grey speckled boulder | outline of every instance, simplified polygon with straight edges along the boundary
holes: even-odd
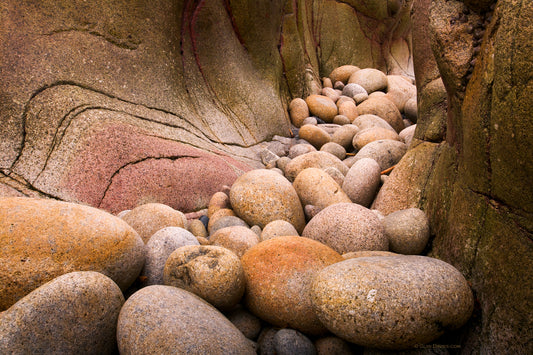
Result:
[[[191,232],[179,227],[167,227],[155,232],[146,245],[146,256],[145,265],[141,275],[146,276],[146,285],[163,284],[163,270],[168,257],[175,250],[186,245],[200,245],[197,239]]]
[[[368,158],[364,158],[354,163],[346,175],[343,183],[342,188],[351,200],[353,202],[366,207],[370,206],[376,195],[380,183],[381,173],[381,169],[378,163],[374,159]]]
[[[373,212],[366,208],[357,204],[349,203],[339,203],[327,207],[321,211],[311,219],[303,231],[302,236],[316,240],[327,245],[336,251],[341,254],[354,251],[367,250],[388,250],[388,241],[384,233],[382,225],[378,218]]]
[[[274,334],[273,340],[274,348],[277,355],[292,355],[296,354],[301,355],[315,355],[317,354],[315,346],[309,338],[303,334],[293,329],[285,328],[286,329],[281,329]]]
[[[451,265],[437,259],[421,256],[388,256],[384,257],[368,257],[349,259],[324,268],[315,278],[311,290],[312,303],[320,320],[331,332],[344,339],[359,345],[387,349],[406,349],[418,344],[425,344],[437,338],[446,331],[459,328],[470,318],[473,308],[473,296],[467,282],[461,273]]]
[[[390,250],[397,253],[406,254],[420,254],[426,246],[430,235],[429,222],[425,212],[417,208],[409,208],[411,209],[400,210],[392,213],[384,217],[382,223],[390,244]]]
[[[84,272],[74,272],[62,275],[36,289],[21,299],[7,310],[0,314],[0,354],[42,354],[46,353],[69,354],[113,354],[116,350],[116,326],[119,313],[124,302],[124,298],[119,287],[109,277],[97,272],[88,271]]]
[[[143,288],[128,299],[120,312],[117,329],[118,346],[121,355],[154,353],[161,354],[256,354],[252,344],[227,318],[212,306],[197,296],[185,290],[169,286],[154,285]]]

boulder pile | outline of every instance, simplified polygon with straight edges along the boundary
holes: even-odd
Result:
[[[323,82],[322,94],[292,100],[288,109],[296,137],[274,137],[260,153],[265,169],[251,170],[212,196],[207,209],[186,215],[166,205],[155,203],[145,204],[115,216],[91,207],[44,199],[0,198],[0,312],[0,352],[31,353],[53,348],[70,352],[92,350],[102,353],[119,353],[302,354],[350,353],[364,349],[410,349],[436,340],[447,331],[458,329],[469,319],[473,309],[473,295],[465,278],[451,264],[423,255],[430,237],[430,227],[424,211],[414,208],[386,214],[372,208],[383,180],[407,150],[413,135],[416,118],[416,91],[411,79],[349,65],[336,68]]]

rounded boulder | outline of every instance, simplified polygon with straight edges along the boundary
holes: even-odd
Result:
[[[345,202],[346,203],[351,203],[350,199],[335,180],[327,173],[324,170],[316,168],[308,168],[301,171],[293,182],[293,185],[303,205],[313,205],[321,209],[333,204]]]
[[[87,271],[69,273],[60,276],[34,290],[16,303],[5,312],[0,313],[0,354],[43,354],[52,352],[60,354],[87,353],[102,354],[114,354],[116,346],[116,325],[120,310],[124,302],[124,297],[119,287],[108,277],[98,272]]]
[[[377,115],[383,119],[392,126],[398,134],[405,126],[400,112],[393,102],[392,102],[385,97],[373,97],[366,100],[356,107],[359,115],[370,114]]]
[[[407,151],[407,146],[402,142],[396,140],[384,139],[371,142],[365,145],[354,157],[354,162],[355,162],[364,158],[370,158],[375,160],[380,166],[381,171],[385,170],[398,163]]]
[[[226,317],[210,304],[197,296],[185,290],[170,286],[154,285],[143,288],[131,296],[126,302],[120,312],[117,329],[118,346],[120,354],[147,354],[151,353],[166,354],[257,354],[252,344]]]
[[[430,235],[429,221],[424,211],[417,208],[408,208],[410,209],[400,210],[387,215],[382,221],[385,233],[389,240],[391,252],[403,254],[419,254],[423,252],[428,242]]]
[[[143,266],[145,257],[144,244],[137,232],[121,219],[101,210],[92,207],[47,199],[37,199],[20,197],[0,198],[0,311],[7,308],[36,288],[60,275],[75,271],[96,271],[108,276],[124,291],[130,286],[140,273]]]
[[[397,350],[410,348],[418,344],[425,344],[437,338],[446,331],[459,328],[469,319],[473,309],[473,296],[467,282],[461,273],[451,265],[437,259],[421,256],[388,256],[384,257],[366,257],[349,259],[325,268],[314,279],[311,291],[314,308],[320,320],[333,333],[350,342],[367,347]]]
[[[212,245],[224,247],[230,250],[240,257],[250,248],[261,242],[259,236],[249,228],[241,226],[230,226],[218,230],[210,236],[210,241]]]
[[[305,224],[305,219],[302,206],[292,185],[287,179],[278,173],[263,169],[253,170],[239,177],[234,183],[230,191],[230,200],[235,213],[250,225],[258,225],[262,228],[270,222],[279,219],[288,221],[301,233]],[[294,161],[298,158],[294,158],[287,166],[287,169]]]
[[[369,93],[380,90],[386,90],[388,85],[387,75],[381,71],[377,69],[371,68],[367,68],[356,71],[349,77],[348,84],[353,83],[357,84],[361,86]]]
[[[341,66],[336,68],[330,73],[329,77],[333,83],[339,81],[345,83],[347,82],[351,75],[355,72],[360,70],[360,68],[356,66],[352,65],[343,65]]]
[[[387,139],[400,141],[399,135],[394,131],[379,127],[372,127],[359,131],[354,137],[352,143],[353,147],[357,150],[359,150],[369,143],[379,140]]]
[[[380,165],[373,159],[365,158],[355,162],[346,175],[342,187],[345,192],[352,202],[367,207],[369,207],[376,196],[379,185],[380,185],[381,171]]]
[[[261,239],[262,241],[276,237],[281,236],[297,236],[299,235],[293,225],[285,221],[281,220],[277,220],[271,222],[264,227],[261,233]]]
[[[294,98],[289,105],[289,114],[292,124],[297,127],[301,127],[303,122],[305,118],[309,117],[309,109],[306,101],[301,98]]]
[[[334,117],[338,114],[338,110],[336,105],[334,101],[327,96],[319,95],[309,95],[305,100],[311,114],[318,117],[326,122],[332,122]]]
[[[327,246],[311,239],[293,236],[283,236],[264,241],[252,248],[242,257],[242,261],[246,282],[245,303],[252,312],[260,318],[274,325],[281,327],[290,327],[307,334],[321,334],[326,330],[318,320],[311,305],[309,294],[309,287],[316,273],[326,266],[343,260],[342,256]]]
[[[329,134],[318,126],[306,124],[301,127],[299,131],[299,137],[305,140],[315,147],[316,149],[320,149],[326,143],[330,142],[331,138]]]
[[[341,254],[354,251],[369,250],[388,250],[388,240],[386,237],[381,223],[377,216],[370,210],[360,205],[352,203],[339,203],[327,207],[314,216],[309,222],[303,231],[302,236],[308,238],[318,241],[330,247]]]
[[[287,164],[285,172],[286,175],[289,180],[294,181],[294,180],[300,172],[307,168],[314,168],[325,169],[329,167],[333,167],[338,169],[344,176],[348,171],[348,167],[337,157],[329,153],[321,151],[316,151],[300,155]]]

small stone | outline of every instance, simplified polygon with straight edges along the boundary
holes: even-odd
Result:
[[[204,224],[201,220],[197,219],[194,219],[189,221],[188,226],[188,231],[198,238],[198,237],[207,238],[208,236],[207,230]]]
[[[335,134],[333,133],[341,127],[341,126],[336,124],[330,123],[323,123],[318,125],[318,127],[322,129],[327,133],[330,135]]]
[[[416,97],[413,97],[406,101],[404,107],[404,112],[406,117],[411,121],[415,123],[417,122],[417,101]]]
[[[331,79],[327,77],[323,77],[322,80],[323,88],[332,88],[333,86],[332,81]]]
[[[357,111],[359,115],[370,114],[377,115],[383,119],[392,126],[397,133],[398,133],[405,128],[400,111],[398,109],[393,102],[384,97],[380,98],[370,98],[357,106]]]
[[[275,333],[273,340],[275,352],[279,355],[292,355],[296,354],[301,355],[317,355],[316,349],[312,341],[308,337],[301,333],[293,329],[285,328],[286,329],[281,329]]]
[[[353,124],[345,125],[339,128],[331,137],[331,141],[340,145],[347,151],[353,148],[352,142],[355,135],[359,130],[357,126]]]
[[[205,228],[207,229],[209,221],[209,217],[206,215],[202,215],[204,216],[200,216],[199,220],[203,223]]]
[[[274,346],[274,337],[279,328],[269,327],[265,327],[259,335],[258,340],[258,353],[262,355],[277,355]]]
[[[289,114],[291,121],[293,125],[299,128],[307,117],[309,117],[309,109],[307,105],[306,101],[300,98],[294,98],[289,105]]]
[[[306,125],[317,125],[318,123],[318,121],[316,117],[312,116],[308,117],[307,117],[302,121],[301,126]]]
[[[333,118],[338,114],[337,106],[336,106],[334,101],[329,98],[325,96],[319,95],[309,95],[305,100],[309,108],[311,114],[318,117],[322,119],[326,122],[332,122]]]
[[[118,347],[121,354],[184,354],[188,353],[207,354],[257,354],[252,344],[226,317],[210,304],[197,296],[185,290],[169,286],[155,285],[143,288],[131,296],[126,302],[120,312],[117,330]]]
[[[343,260],[342,256],[323,244],[310,239],[294,236],[283,236],[264,241],[249,250],[241,259],[245,275],[246,283],[245,304],[250,311],[260,318],[276,326],[293,328],[307,334],[321,334],[325,330],[316,317],[310,303],[308,287],[317,273],[326,266]]]
[[[338,203],[325,208],[310,220],[303,231],[302,236],[308,238],[318,241],[330,247],[341,254],[353,251],[368,250],[388,250],[388,240],[385,235],[382,224],[376,216],[368,209],[362,206],[352,203]]]
[[[331,87],[324,87],[322,90],[322,95],[323,95],[329,98],[334,102],[336,102],[339,98],[341,96],[339,92]]]
[[[261,161],[267,168],[270,167],[274,167],[276,163],[276,162],[280,157],[271,151],[267,149],[262,149],[259,153],[261,160]]]
[[[343,101],[345,102],[340,103],[338,107],[338,111],[339,115],[341,115],[345,116],[352,122],[358,117],[359,113],[355,103],[353,102],[347,101]]]
[[[380,117],[373,114],[366,114],[358,116],[354,121],[353,124],[357,126],[361,130],[371,128],[378,127],[390,130],[396,132],[389,123]]]
[[[327,167],[324,171],[333,178],[333,179],[338,185],[342,187],[344,182],[345,177],[344,176],[337,168],[331,167]]]
[[[199,244],[202,245],[211,245],[210,241],[206,238],[202,237],[198,237],[196,238]]]
[[[329,76],[332,82],[336,82],[339,81],[345,83],[347,82],[351,75],[355,72],[360,70],[360,68],[356,66],[352,65],[344,65],[334,69],[330,74]]]
[[[291,161],[291,158],[286,157],[282,157],[276,162],[276,166],[284,173],[285,173],[285,169],[287,164]]]
[[[406,128],[400,132],[399,137],[403,140],[407,147],[409,147],[413,139],[416,128],[416,124],[414,125],[412,125]]]
[[[141,275],[147,278],[144,284],[148,285],[163,284],[163,270],[166,262],[170,254],[175,250],[183,246],[190,245],[200,245],[197,239],[193,234],[182,228],[178,227],[167,227],[155,232],[146,245],[146,253],[145,264]]]
[[[279,141],[272,138],[273,140],[267,144],[266,149],[267,149],[279,157],[286,156],[288,153],[290,147],[293,143],[291,139],[288,143]],[[285,138],[287,137],[283,137],[281,138]]]
[[[231,209],[230,201],[229,200],[229,196],[223,192],[219,191],[213,194],[210,199],[208,206],[208,211],[207,215],[210,219],[212,217],[214,213],[220,209]]]
[[[232,226],[219,229],[209,237],[212,245],[224,247],[230,250],[240,257],[250,248],[254,246],[260,242],[260,238],[255,232],[248,228],[241,226]]]
[[[165,285],[184,289],[197,295],[219,309],[225,310],[230,309],[238,303],[243,296],[245,287],[243,270],[239,257],[227,249],[219,246],[211,246],[189,245],[177,249],[169,256],[164,268],[163,279]]]
[[[289,151],[289,158],[292,159],[297,158],[295,157],[311,152],[316,151],[318,150],[311,145],[309,144],[297,144],[293,146],[292,146]]]
[[[305,215],[307,220],[310,220],[319,213],[322,209],[317,206],[311,205],[305,205],[304,210]]]
[[[294,180],[299,173],[303,170],[307,168],[313,167],[317,168],[324,169],[328,167],[334,167],[338,169],[341,173],[346,174],[348,169],[342,162],[342,161],[335,156],[329,153],[320,151],[315,151],[298,156],[291,161],[286,167],[286,175],[289,180]]]
[[[361,150],[363,147],[369,143],[379,140],[387,139],[400,141],[399,135],[394,131],[379,127],[372,127],[361,130],[355,134],[352,143],[353,147],[357,150]]]
[[[324,170],[317,168],[308,168],[301,171],[293,182],[293,185],[303,205],[313,205],[321,209],[322,209],[330,205],[343,202],[350,203],[350,199],[332,177],[327,174]]]
[[[235,216],[235,212],[230,207],[228,208],[221,208],[215,211],[209,218],[207,229],[211,234],[212,232],[212,228],[215,222],[219,219],[223,217],[231,216]],[[229,195],[228,198],[229,200]]]
[[[169,206],[158,203],[149,203],[137,207],[123,217],[122,219],[128,223],[141,237],[146,244],[150,237],[157,231],[163,228],[171,226],[187,228],[187,220],[185,216],[182,212],[176,210]]]
[[[380,166],[381,172],[397,164],[407,151],[407,146],[402,142],[395,140],[386,139],[384,140],[378,140],[367,144],[356,154],[354,160],[357,161],[366,158],[374,159]]]
[[[300,232],[303,228],[305,224],[305,219],[302,206],[292,185],[286,178],[276,173],[263,169],[259,169],[250,171],[240,176],[234,183],[230,192],[230,199],[232,207],[238,216],[251,225],[257,224],[262,228],[267,224],[272,221],[280,219],[288,221]],[[290,162],[287,166],[288,171],[289,167],[298,157]]]
[[[262,327],[261,320],[243,307],[238,305],[237,308],[231,311],[227,314],[227,318],[233,323],[235,327],[241,331],[248,339],[253,340],[257,339],[261,331]]]
[[[352,121],[346,116],[341,114],[334,116],[333,122],[334,124],[343,125],[350,124]]]
[[[262,232],[261,227],[257,226],[259,225],[255,225],[250,228],[254,233],[256,233],[257,236],[261,237]]]
[[[64,274],[40,286],[21,299],[4,312],[0,312],[0,354],[46,354],[50,353],[65,354],[114,354],[116,347],[116,326],[119,313],[124,302],[124,297],[119,287],[109,278],[101,273],[90,271],[83,271]]]
[[[384,91],[387,89],[388,83],[387,77],[384,73],[379,70],[371,68],[367,68],[356,71],[349,77],[348,83],[353,83],[357,84],[361,86],[369,93],[380,90]]]
[[[381,169],[378,163],[373,159],[365,158],[355,162],[346,175],[342,187],[345,192],[352,202],[367,207],[369,207],[377,193],[378,188],[380,183]]]
[[[390,250],[397,253],[404,254],[420,254],[425,248],[428,242],[430,234],[429,222],[425,212],[417,208],[411,208],[394,212],[384,217],[382,223],[390,244]]]
[[[314,344],[318,355],[353,355],[354,353],[349,343],[338,337],[334,336],[324,337],[316,340]]]
[[[358,84],[353,83],[349,83],[343,88],[342,95],[347,96],[353,98],[356,103],[359,104],[369,98],[368,93],[365,89],[365,88]]]
[[[396,105],[400,112],[404,112],[405,103],[412,98],[416,98],[416,86],[402,76],[398,75],[388,75],[387,78],[388,84],[386,97]]]
[[[245,221],[240,218],[236,216],[223,216],[225,217],[218,218],[213,224],[209,231],[211,235],[215,234],[218,230],[225,228],[238,226],[248,228],[249,226]]]
[[[305,140],[314,146],[316,149],[320,149],[321,146],[329,142],[331,138],[329,134],[319,127],[311,125],[305,125],[300,128],[299,137]]]
[[[296,230],[293,225],[288,222],[281,220],[277,220],[269,223],[264,227],[261,233],[261,241],[265,241],[265,240],[280,236],[300,236]]]
[[[342,254],[342,255],[344,259],[348,259],[362,257],[386,256],[397,256],[401,255],[396,253],[385,251],[372,251],[366,250],[364,251],[350,252]]]
[[[321,147],[320,150],[321,151],[327,152],[335,156],[341,160],[343,160],[346,156],[346,151],[344,147],[337,143],[332,142],[328,142]]]
[[[342,103],[346,102],[350,102],[354,104],[355,104],[355,100],[354,102],[353,98],[347,96],[341,95],[336,103],[337,107],[339,107]]]
[[[311,289],[312,302],[320,320],[332,333],[346,340],[362,346],[374,348],[397,350],[406,349],[435,340],[447,330],[458,329],[470,318],[474,305],[472,292],[462,274],[451,265],[437,259],[421,256],[405,256],[365,257],[348,259],[325,268],[315,277]]]
[[[341,81],[336,81],[334,84],[334,89],[341,90],[344,88],[345,84]]]

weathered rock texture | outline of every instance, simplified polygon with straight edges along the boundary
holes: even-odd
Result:
[[[470,1],[418,0],[414,2],[413,21],[414,57],[419,99],[418,123],[412,148],[393,172],[380,193],[390,188],[398,192],[398,209],[420,206],[428,213],[434,236],[430,255],[443,259],[460,269],[470,282],[478,301],[475,317],[462,333],[462,353],[529,353],[533,351],[532,334],[531,303],[533,248],[533,198],[531,146],[533,142],[533,68],[532,25],[533,5],[530,1]],[[399,176],[410,178],[412,187],[403,193],[396,187]],[[385,195],[375,208],[384,209]],[[415,162],[426,169],[410,170]],[[447,97],[443,100],[442,85]],[[440,72],[443,85],[438,84]],[[433,49],[434,59],[430,54],[429,47]]]
[[[305,97],[319,87],[319,79],[344,63],[377,68],[400,74],[412,74],[409,10],[411,1],[362,1],[338,2],[329,0],[295,1],[276,0],[267,2],[208,0],[197,1],[141,0],[132,5],[130,1],[43,1],[32,3],[9,0],[0,4],[0,120],[0,194],[5,195],[45,195],[64,200],[86,203],[116,212],[149,202],[160,202],[185,212],[205,207],[213,193],[230,184],[243,172],[258,166],[257,144],[275,135],[289,135],[289,120],[286,107],[292,97]]]

